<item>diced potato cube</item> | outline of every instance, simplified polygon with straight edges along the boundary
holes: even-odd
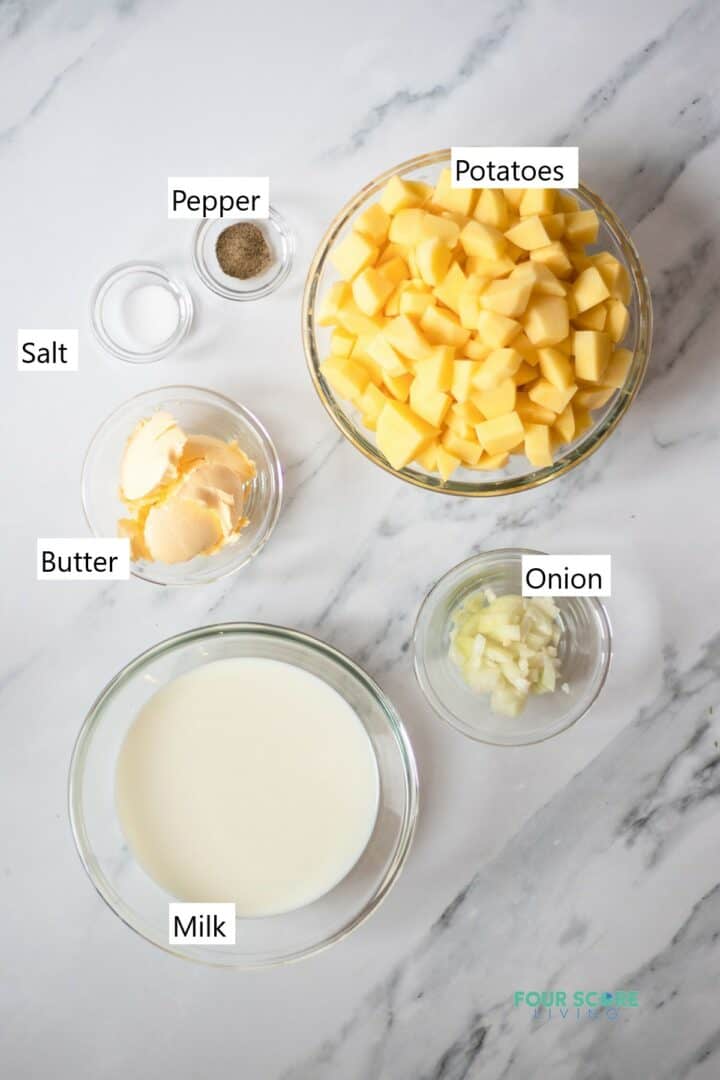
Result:
[[[476,442],[475,434],[473,425],[468,421],[455,413],[452,407],[448,412],[445,418],[445,430],[449,430],[462,439],[468,439]]]
[[[579,389],[576,398],[576,402],[577,406],[591,410],[598,409],[605,405],[616,392],[614,388],[604,387],[600,387],[592,390],[585,388]]]
[[[596,266],[590,266],[579,275],[572,287],[572,295],[576,305],[577,312],[581,313],[601,303],[610,296],[610,292]]]
[[[334,325],[337,321],[339,309],[349,296],[350,291],[350,287],[346,281],[338,281],[331,285],[318,307],[318,323],[322,326],[327,326]]]
[[[386,277],[373,267],[368,267],[357,275],[352,284],[352,291],[355,302],[362,312],[370,316],[376,315],[381,309],[393,290],[393,283]]]
[[[517,387],[523,386],[534,381],[538,377],[536,369],[524,360],[513,376],[513,381]]]
[[[406,247],[413,247],[422,240],[421,227],[426,214],[422,209],[415,207],[400,210],[391,218],[388,235],[390,242]]]
[[[525,251],[531,251],[549,245],[552,240],[539,216],[535,215],[522,219],[516,224],[505,231],[505,237],[513,243]]]
[[[450,429],[446,429],[441,439],[441,445],[451,454],[457,457],[463,462],[470,465],[477,464],[482,455],[482,448],[478,442],[474,439],[464,439]]]
[[[357,403],[362,413],[365,425],[375,431],[378,417],[388,399],[385,393],[372,383],[369,383],[366,389],[359,399]]]
[[[618,343],[624,339],[627,333],[629,326],[629,310],[621,300],[611,298],[606,305],[607,309],[606,324],[604,328],[609,334],[613,342]]]
[[[512,378],[502,380],[494,389],[474,393],[471,398],[472,404],[476,406],[487,420],[500,416],[513,411],[515,407],[516,395],[516,385]]]
[[[387,371],[383,371],[382,378],[383,383],[390,392],[391,396],[398,401],[403,402],[407,402],[409,397],[410,391],[414,378],[412,373],[397,375],[391,375]]]
[[[451,393],[454,399],[458,402],[464,402],[468,400],[472,389],[472,380],[475,373],[478,369],[479,365],[476,361],[460,359],[454,361],[453,370],[453,377],[451,387]]]
[[[448,480],[453,473],[461,464],[461,459],[457,456],[449,452],[447,448],[440,444],[436,450],[436,465],[437,469],[444,481]]]
[[[597,267],[613,298],[621,300],[625,304],[629,304],[631,296],[631,286],[629,274],[625,266],[614,256],[609,252],[600,252],[591,257],[593,264]]]
[[[550,347],[538,348],[540,371],[545,379],[558,389],[563,390],[569,389],[574,384],[574,369],[567,355],[555,348]]]
[[[530,341],[522,330],[512,339],[512,347],[520,353],[526,363],[537,368],[539,361],[538,350]]]
[[[525,432],[523,424],[517,412],[513,411],[486,421],[476,426],[477,439],[485,452],[492,455],[509,451],[523,441]]]
[[[566,295],[567,289],[549,268],[541,262],[528,260],[519,264],[510,275],[510,280],[516,280],[529,281],[533,292],[539,295],[553,295],[562,297]]]
[[[356,338],[345,331],[341,329],[335,329],[331,335],[330,348],[332,354],[340,356],[349,356],[352,351]]]
[[[425,290],[424,286],[420,289],[416,287],[408,285],[408,287],[401,290],[399,298],[399,305],[398,314],[403,314],[416,317],[421,317],[427,307],[432,306],[436,303],[436,298],[429,292]]]
[[[371,204],[354,219],[353,226],[354,230],[365,235],[376,246],[383,244],[387,238],[390,224],[390,216],[381,204],[376,202]]]
[[[415,184],[404,180],[398,176],[393,176],[386,185],[380,197],[380,203],[383,209],[390,215],[395,215],[402,209],[420,206],[425,200],[425,196],[421,189]]]
[[[442,170],[432,196],[432,204],[437,207],[469,216],[472,212],[477,194],[476,190],[469,188],[453,188],[451,182],[451,170],[447,168]]]
[[[416,381],[433,390],[445,393],[451,392],[454,373],[455,349],[450,346],[436,346],[433,350],[432,355],[415,363],[414,368]]]
[[[503,188],[502,190],[505,198],[509,205],[516,211],[518,210],[524,196],[526,189],[518,188]]]
[[[427,386],[419,379],[415,378],[410,389],[410,405],[414,412],[435,427],[439,427],[451,404],[451,399],[449,394],[435,390]]]
[[[482,422],[486,417],[471,400],[461,403],[456,403],[452,405],[451,410],[453,416],[461,419],[472,425]]]
[[[441,240],[451,249],[457,245],[460,233],[460,226],[452,218],[440,216],[432,213],[424,212],[420,228],[420,240],[434,237]]]
[[[443,280],[433,291],[435,297],[458,315],[460,298],[467,288],[467,278],[457,262],[453,262]]]
[[[448,311],[435,307],[428,307],[421,317],[420,325],[428,341],[436,345],[451,345],[457,347],[463,346],[470,336],[470,331],[463,327],[455,315]]]
[[[549,426],[541,424],[528,424],[525,429],[525,436],[524,445],[525,453],[530,463],[537,468],[552,466],[553,458]]]
[[[515,410],[521,418],[524,423],[539,423],[549,425],[554,424],[557,418],[557,414],[553,411],[530,400],[526,393],[517,393]]]
[[[516,318],[524,313],[529,301],[533,286],[532,281],[521,278],[514,280],[511,274],[509,279],[496,280],[491,282],[480,296],[480,303],[483,308],[510,317]]]
[[[543,377],[528,390],[528,398],[535,403],[557,414],[562,412],[577,391],[577,386],[574,384],[564,389],[560,389]]]
[[[370,375],[366,368],[358,361],[348,357],[331,356],[321,367],[322,374],[331,387],[343,398],[353,401],[357,401],[365,391],[370,381]]]
[[[480,256],[468,256],[465,267],[465,271],[469,279],[472,275],[479,278],[492,279],[506,277],[514,270],[515,264],[510,258],[504,257],[496,259]]]
[[[371,242],[368,238],[357,232],[350,232],[330,253],[329,259],[342,277],[348,281],[354,277],[366,267],[374,263],[378,255],[378,247]]]
[[[462,347],[463,356],[477,361],[482,360],[492,351],[492,347],[487,345],[472,336]]]
[[[460,234],[460,242],[467,255],[494,261],[501,260],[507,246],[506,239],[500,231],[492,226],[487,225],[473,219],[467,223]]]
[[[354,336],[375,334],[381,330],[385,323],[384,318],[378,315],[371,317],[360,311],[352,296],[338,309],[338,322],[343,329]]]
[[[383,372],[393,376],[399,376],[409,373],[409,363],[390,343],[383,333],[379,333],[368,343],[367,350],[369,356],[379,364]]]
[[[577,212],[579,209],[579,202],[577,198],[561,190],[556,190],[556,207],[559,212],[567,213]]]
[[[569,247],[568,252],[569,258],[576,274],[580,274],[584,270],[593,265],[592,257],[588,256],[583,249]]]
[[[560,241],[554,241],[546,245],[535,249],[530,252],[531,260],[547,267],[557,278],[564,279],[570,276],[573,271],[573,265],[566,248]]]
[[[476,464],[468,467],[473,469],[487,471],[494,471],[499,470],[505,467],[509,459],[508,453],[502,453],[491,455],[484,453]]]
[[[610,360],[601,380],[603,386],[617,388],[622,388],[626,381],[627,377],[633,358],[633,351],[625,348],[621,348],[615,350],[612,354]]]
[[[478,313],[477,324],[477,329],[480,339],[486,344],[496,348],[502,348],[509,344],[521,330],[521,326],[519,322],[497,313],[483,310]]]
[[[563,442],[568,443],[573,440],[575,432],[575,422],[573,406],[570,402],[566,407],[557,417],[554,423],[554,429]]]
[[[535,188],[525,190],[519,204],[519,212],[521,217],[546,214],[553,214],[555,209],[555,201],[556,193],[554,189]]]
[[[393,289],[393,291],[382,309],[383,314],[388,317],[394,317],[400,314],[400,300],[402,293],[402,289],[398,286]]]
[[[478,221],[502,231],[509,226],[509,211],[507,201],[501,189],[482,189],[479,194],[473,215]]]
[[[437,468],[437,452],[439,444],[436,438],[415,458],[417,463],[421,465],[427,472],[434,472]]]
[[[572,320],[574,327],[578,329],[595,330],[602,330],[605,328],[607,319],[607,309],[604,303],[600,303],[575,316]]]
[[[541,215],[540,217],[546,232],[552,241],[560,240],[563,236],[565,228],[565,215],[562,213],[553,213],[555,214]]]
[[[593,420],[590,412],[586,409],[579,406],[573,407],[575,422],[575,438],[578,438],[593,426]]]
[[[460,296],[458,302],[458,313],[461,325],[466,329],[471,330],[476,330],[478,325],[478,320],[481,309],[479,293],[464,291]]]
[[[378,448],[394,469],[402,469],[421,453],[436,436],[436,429],[420,417],[409,407],[398,401],[388,401],[384,406],[377,420],[377,440]]]
[[[419,271],[422,278],[428,285],[435,286],[440,284],[448,272],[452,256],[450,249],[443,241],[435,236],[420,242],[415,249],[415,255]]]
[[[472,378],[473,386],[480,390],[489,390],[497,388],[500,383],[507,379],[511,379],[522,363],[521,354],[511,347],[497,349],[490,353],[486,359],[479,364]]]
[[[599,227],[599,220],[594,210],[579,211],[567,213],[565,219],[565,234],[569,242],[576,246],[594,244],[597,239]]]
[[[531,343],[537,347],[550,346],[562,341],[569,333],[569,319],[567,302],[564,298],[553,296],[540,296],[531,300],[526,311],[524,321],[525,332]]]
[[[414,361],[422,360],[432,354],[432,347],[427,340],[408,316],[401,315],[391,320],[385,330],[385,336],[392,346],[404,356]]]
[[[409,269],[406,261],[401,256],[395,256],[391,259],[377,265],[377,270],[381,275],[389,280],[393,285],[397,285],[409,278]]]
[[[595,382],[600,382],[609,362],[612,348],[611,337],[605,332],[579,330],[574,334],[575,368],[577,377],[586,381]]]

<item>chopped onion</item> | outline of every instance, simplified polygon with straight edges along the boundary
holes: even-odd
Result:
[[[476,691],[491,694],[490,705],[493,712],[509,716],[517,716],[525,706],[530,693],[553,693],[557,686],[560,667],[558,656],[562,627],[559,610],[550,598],[525,598],[515,595],[498,596],[489,588],[468,597],[454,615],[451,630],[450,657],[462,673],[467,683]],[[570,691],[566,682],[559,688],[566,693]]]

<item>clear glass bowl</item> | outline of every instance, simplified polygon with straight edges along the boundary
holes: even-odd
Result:
[[[108,684],[90,710],[79,733],[70,766],[69,809],[74,838],[83,864],[100,896],[127,925],[149,941],[171,953],[205,963],[246,969],[266,967],[296,960],[326,948],[359,926],[383,900],[402,868],[412,840],[418,807],[418,784],[414,755],[403,726],[390,701],[360,667],[331,647],[297,631],[266,625],[229,623],[197,629],[166,640],[134,659]],[[379,806],[374,830],[364,853],[346,878],[328,893],[305,907],[276,916],[237,919],[236,945],[168,945],[168,902],[173,899],[143,871],[129,850],[119,824],[114,798],[116,761],[128,729],[143,704],[164,684],[192,669],[222,658],[252,656],[284,661],[318,676],[342,695],[362,721],[376,755],[380,785]]]
[[[330,329],[319,326],[316,316],[317,304],[338,276],[328,259],[331,249],[349,232],[355,216],[376,198],[389,177],[398,174],[409,179],[435,183],[440,172],[450,162],[450,150],[442,150],[409,160],[382,174],[365,186],[349,201],[332,221],[319,246],[309,269],[304,293],[302,321],[305,353],[312,380],[323,404],[339,429],[358,450],[382,469],[416,486],[446,494],[473,497],[502,495],[534,488],[564,474],[589,456],[608,438],[623,416],[640,388],[648,362],[652,329],[652,312],[650,290],[635,247],[620,221],[598,196],[583,186],[568,192],[579,199],[582,209],[593,208],[601,221],[598,241],[590,250],[608,249],[626,266],[631,280],[630,326],[623,345],[634,351],[634,358],[625,383],[602,409],[593,412],[593,426],[578,439],[557,451],[552,466],[535,469],[522,455],[511,455],[508,466],[502,471],[487,474],[461,468],[445,483],[439,475],[428,472],[416,463],[399,470],[393,469],[377,448],[373,434],[363,426],[359,415],[352,405],[338,398],[321,373],[320,366],[329,352]]]
[[[81,486],[82,503],[88,525],[96,537],[117,537],[119,519],[128,515],[119,495],[120,466],[126,442],[138,422],[161,410],[169,412],[186,432],[214,436],[225,441],[234,440],[256,464],[257,472],[248,492],[246,510],[249,523],[240,533],[235,542],[208,556],[199,556],[187,562],[175,564],[139,560],[131,562],[131,573],[143,580],[163,585],[189,585],[210,583],[236,572],[259,553],[269,538],[277,521],[281,507],[283,483],[281,466],[271,438],[260,422],[250,411],[220,393],[192,386],[169,386],[142,393],[124,403],[107,418],[92,438],[83,463]]]
[[[216,244],[219,236],[226,228],[238,222],[228,219],[203,219],[196,230],[193,247],[193,263],[202,283],[212,291],[226,299],[242,301],[256,300],[268,295],[277,289],[287,278],[291,270],[294,252],[294,238],[285,219],[271,206],[268,220],[257,220],[250,222],[262,230],[274,256],[272,265],[262,274],[252,278],[240,279],[226,274],[219,264],[216,253]]]
[[[490,587],[498,595],[522,593],[521,559],[524,554],[544,554],[528,549],[507,548],[483,553],[458,565],[440,579],[427,595],[418,614],[413,637],[414,667],[422,691],[435,712],[465,735],[482,742],[508,746],[527,745],[545,740],[567,729],[588,711],[602,689],[609,669],[611,654],[611,628],[604,605],[594,597],[559,597],[554,600],[561,613],[563,632],[559,649],[561,665],[560,682],[568,683],[569,693],[558,690],[550,694],[531,695],[523,712],[516,718],[496,715],[490,711],[490,696],[472,690],[449,655],[451,623],[454,613],[471,593]]]
[[[191,295],[184,282],[171,276],[164,268],[156,264],[128,262],[113,268],[99,282],[92,296],[90,310],[92,329],[100,345],[113,355],[129,363],[151,363],[173,352],[186,337],[192,324],[194,308]],[[131,292],[148,285],[162,287],[171,295],[177,305],[178,315],[176,328],[167,339],[157,344],[144,346],[140,341],[135,339],[127,322],[126,302]]]

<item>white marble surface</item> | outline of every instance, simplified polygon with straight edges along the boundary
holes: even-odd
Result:
[[[720,274],[720,10],[714,0],[587,3],[530,0],[345,5],[124,0],[6,0],[0,6],[1,297],[4,569],[0,781],[0,1071],[8,1080],[239,1077],[255,1080],[458,1080],[462,1077],[709,1080],[720,1073],[716,992],[720,946],[719,750],[720,637],[718,633],[718,302]],[[583,174],[631,227],[653,285],[657,328],[648,381],[619,431],[588,463],[548,488],[492,503],[443,499],[397,484],[341,442],[306,376],[299,334],[299,305],[305,267],[329,218],[344,199],[375,173],[418,152],[454,143],[542,143],[579,142]],[[401,709],[417,752],[423,805],[416,842],[402,878],[376,915],[338,948],[299,965],[252,976],[200,968],[163,954],[130,933],[96,897],[72,849],[65,804],[69,753],[84,712],[109,677],[142,648],[188,627],[229,618],[274,621],[314,631],[364,663]],[[35,537],[82,534],[78,476],[84,448],[99,421],[120,401],[144,388],[182,380],[217,388],[244,401],[268,423],[285,464],[288,500],[275,535],[259,561],[225,584],[178,593],[141,583],[35,583]],[[600,703],[572,731],[542,746],[512,751],[473,745],[431,716],[414,684],[406,648],[418,602],[438,575],[475,550],[514,543],[558,551],[612,551],[616,660]],[[294,225],[299,245],[293,277],[271,300],[238,309],[201,290],[188,261],[192,224],[166,221],[167,175],[270,173],[273,201]],[[183,353],[141,370],[101,355],[89,335],[86,304],[96,277],[114,263],[138,256],[164,261],[187,277],[198,304],[197,328]],[[534,1021],[511,1001],[518,989],[638,989],[641,1004],[618,1019]],[[80,326],[82,370],[76,375],[31,378],[13,370],[17,326]]]

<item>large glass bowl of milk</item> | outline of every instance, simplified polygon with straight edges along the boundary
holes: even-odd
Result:
[[[378,686],[358,665],[330,646],[297,631],[267,625],[234,623],[200,628],[162,642],[133,660],[104,689],[83,722],[70,769],[70,817],[80,859],[101,897],[126,924],[149,941],[170,952],[204,963],[250,969],[293,961],[330,946],[362,923],[378,906],[398,876],[409,851],[417,815],[418,787],[413,752],[398,714]],[[209,904],[234,904],[234,941],[170,940],[171,904],[200,905],[171,910],[201,915]]]

